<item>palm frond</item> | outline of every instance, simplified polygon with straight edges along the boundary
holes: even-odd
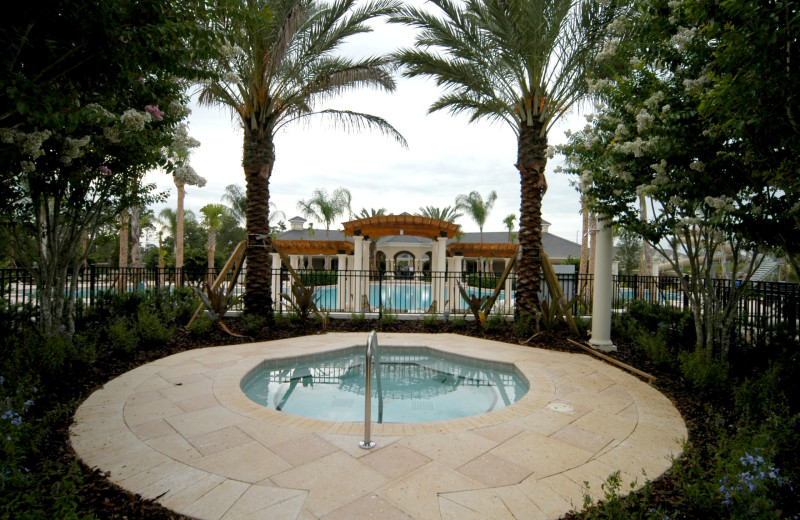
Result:
[[[294,119],[286,121],[284,124],[303,118],[314,116],[319,116],[326,120],[335,128],[350,131],[376,130],[381,134],[391,138],[405,148],[408,148],[408,144],[404,137],[390,124],[384,119],[373,115],[344,110],[327,109],[316,112],[298,114]]]

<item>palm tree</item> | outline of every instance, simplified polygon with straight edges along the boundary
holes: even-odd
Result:
[[[493,190],[489,194],[485,202],[478,191],[473,191],[466,195],[458,195],[456,199],[456,208],[465,211],[479,226],[481,241],[483,244],[483,229],[485,222],[489,215],[497,198],[497,193]]]
[[[441,220],[453,223],[457,219],[464,215],[459,212],[457,208],[448,206],[441,208],[430,206],[420,207],[416,215]]]
[[[516,215],[512,213],[503,219],[503,221],[508,231],[508,239],[509,243],[513,243],[515,238],[515,234],[513,233],[514,223],[516,219]]]
[[[246,216],[247,200],[244,188],[235,184],[231,184],[226,187],[221,199],[222,201],[227,203],[227,208],[231,215],[236,219],[239,224],[246,225]],[[273,223],[286,218],[285,214],[281,211],[277,209],[277,205],[269,201],[269,215],[268,222],[270,229],[274,228]]]
[[[183,211],[181,204],[178,211],[168,207],[163,208],[159,213],[158,221],[161,226],[167,230],[169,234],[173,239],[174,244],[175,264],[176,267],[182,267],[177,263],[178,257],[178,247],[183,253],[183,236],[184,222],[188,220],[195,221],[196,219],[194,213],[190,210]],[[179,218],[180,214],[184,218]]]
[[[314,103],[327,100],[335,95],[361,87],[375,87],[390,91],[396,88],[392,73],[393,62],[389,57],[347,58],[333,54],[350,35],[372,31],[367,23],[373,18],[390,14],[396,9],[395,0],[372,0],[355,6],[355,0],[335,0],[329,4],[312,0],[252,0],[244,3],[244,17],[230,19],[227,35],[232,44],[227,47],[227,59],[218,63],[219,80],[205,83],[200,88],[199,104],[227,107],[244,129],[243,160],[247,196],[246,225],[248,236],[246,287],[244,299],[246,312],[272,317],[270,238],[268,223],[269,183],[275,159],[274,136],[288,123],[314,115],[326,116],[345,127],[377,129],[405,145],[403,137],[383,119],[362,113],[332,109],[318,110]]]
[[[325,189],[315,189],[311,198],[306,201],[302,200],[298,201],[297,208],[306,218],[312,218],[321,223],[325,223],[326,229],[326,239],[329,238],[329,231],[330,225],[337,218],[351,212],[351,201],[352,197],[350,191],[343,187],[336,188],[330,197]]]
[[[542,228],[541,223],[541,201],[547,186],[544,175],[548,152],[548,132],[565,111],[588,94],[587,78],[603,43],[606,24],[616,17],[620,8],[617,2],[598,2],[594,0],[466,0],[462,3],[449,0],[429,0],[436,12],[404,6],[392,21],[420,28],[414,48],[397,51],[396,56],[405,66],[404,75],[430,77],[445,89],[441,97],[430,106],[429,111],[447,109],[453,113],[469,112],[472,121],[484,118],[506,122],[516,134],[518,146],[517,168],[521,178],[520,243],[523,252],[520,262],[517,308],[529,315],[539,311],[538,294],[541,282],[540,277]]]
[[[377,244],[381,237],[369,237],[369,263],[371,272],[378,271],[377,256]],[[387,211],[386,208],[378,208],[380,209],[370,208],[368,211],[366,208],[362,208],[358,215],[359,218],[368,218],[385,215]]]
[[[208,229],[208,267],[209,271],[215,268],[216,231],[221,225],[227,213],[227,207],[222,204],[208,204],[199,210],[203,215],[203,225]]]

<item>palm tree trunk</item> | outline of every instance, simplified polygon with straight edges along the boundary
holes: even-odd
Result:
[[[542,200],[547,188],[544,172],[547,160],[546,152],[547,144],[547,136],[543,129],[542,123],[537,122],[532,126],[521,124],[518,142],[518,160],[517,164],[521,177],[521,203],[519,241],[522,255],[519,264],[519,276],[516,305],[522,315],[534,315],[540,309],[539,296],[541,285],[542,220],[541,212]]]
[[[216,233],[214,228],[210,227],[208,234],[208,247],[207,252],[208,273],[207,275],[209,288],[212,285],[215,278],[213,271],[215,264]]]
[[[246,190],[247,204],[246,208],[247,250],[247,268],[245,282],[244,304],[246,313],[265,317],[270,321],[273,317],[271,286],[271,237],[269,231],[269,181],[275,159],[274,146],[272,136],[268,134],[262,137],[250,135],[246,131],[243,148],[243,165],[246,181]]]

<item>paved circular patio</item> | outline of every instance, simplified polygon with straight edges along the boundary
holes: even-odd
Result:
[[[531,390],[518,402],[501,410],[454,420],[407,424],[372,424],[375,449],[363,450],[357,444],[363,437],[363,423],[321,421],[270,410],[250,401],[239,388],[242,377],[265,359],[312,354],[366,343],[367,335],[337,333],[233,346],[214,347],[184,352],[144,365],[113,380],[91,395],[77,410],[71,432],[72,446],[86,465],[108,472],[110,481],[183,514],[204,519],[445,519],[554,519],[583,504],[585,480],[593,497],[601,495],[600,484],[614,471],[620,470],[624,491],[630,482],[656,478],[671,466],[671,458],[679,455],[687,432],[681,416],[667,398],[640,379],[588,355],[550,351],[448,334],[379,334],[380,346],[422,345],[478,358],[514,362],[531,383]]]

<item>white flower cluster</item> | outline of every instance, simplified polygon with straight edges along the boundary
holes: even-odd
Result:
[[[97,115],[109,121],[116,120],[116,116],[104,107],[96,103],[92,103],[85,106],[85,108],[93,112]]]
[[[546,150],[546,155],[548,159],[553,159],[555,154],[555,150],[554,146],[550,145],[549,145]]]
[[[682,82],[687,93],[692,94],[698,94],[702,89],[704,85],[710,81],[707,75],[703,74],[699,78],[695,79],[686,79]]]
[[[237,45],[232,45],[226,41],[220,46],[221,53],[223,57],[230,60],[234,59],[243,53],[243,50]]]
[[[175,181],[180,184],[191,185],[201,187],[206,184],[206,179],[198,175],[196,171],[188,164],[183,164],[176,169],[174,173]]]
[[[173,138],[172,147],[180,156],[184,156],[188,153],[190,149],[199,147],[201,143],[197,140],[188,135],[188,126],[185,124],[181,124],[176,131]]]
[[[666,176],[666,168],[667,164],[665,160],[661,159],[659,163],[650,164],[650,168],[654,170],[657,175],[657,179],[662,176]]]
[[[598,54],[596,58],[598,61],[609,60],[613,59],[617,52],[620,41],[620,37],[615,37],[607,40],[604,44],[602,50]]]
[[[665,98],[665,94],[661,91],[658,91],[653,94],[646,100],[645,99],[644,105],[650,110],[655,110],[658,104]]]
[[[237,84],[239,81],[239,77],[235,72],[228,70],[223,74],[222,78],[225,83],[233,84]]]
[[[631,66],[636,67],[637,67],[641,66],[644,62],[639,57],[633,56],[629,61]]]
[[[597,80],[595,81],[590,78],[586,80],[587,82],[588,89],[590,93],[596,93],[600,91],[604,88],[609,85],[610,81],[603,79]]]
[[[642,109],[636,116],[637,124],[637,130],[639,133],[643,133],[652,128],[654,121],[654,117],[646,109]]]
[[[111,143],[118,143],[120,139],[119,138],[119,130],[115,127],[105,127],[103,130],[103,135],[105,139]]]
[[[618,152],[636,157],[642,157],[647,150],[648,146],[648,142],[643,140],[638,136],[634,141],[627,141],[620,143],[618,143],[613,146],[613,150]]]
[[[608,26],[609,30],[616,33],[620,33],[624,31],[626,27],[628,20],[625,16],[619,16],[611,22]]]
[[[636,187],[636,191],[637,195],[642,196],[652,196],[656,194],[658,190],[657,186],[650,184],[643,184]]]
[[[140,112],[134,109],[128,109],[120,116],[120,122],[133,131],[140,131],[144,130],[145,124],[153,120],[150,113],[146,112]]]
[[[627,127],[622,123],[619,123],[616,128],[614,134],[615,137],[620,138],[624,137],[628,135],[629,135],[629,131]]]
[[[44,141],[48,139],[52,134],[49,130],[27,133],[8,128],[2,128],[0,131],[0,139],[3,143],[10,144],[15,144],[21,152],[28,155],[35,160],[45,154],[41,147]]]
[[[178,119],[182,119],[186,117],[191,113],[191,109],[186,105],[176,100],[172,100],[167,107],[166,112],[172,116]]]
[[[719,197],[714,197],[708,196],[704,199],[705,203],[712,208],[719,211],[734,211],[736,208],[734,199],[723,195]]]
[[[84,155],[85,151],[84,149],[90,142],[90,136],[85,136],[78,139],[67,137],[65,138],[62,153],[61,162],[67,165],[71,164],[73,160]]]
[[[705,167],[704,163],[698,160],[694,160],[690,165],[690,169],[700,172],[704,171]]]
[[[670,43],[676,46],[677,50],[681,52],[685,51],[694,39],[698,31],[696,27],[689,28],[685,27],[681,27],[675,35],[670,39]]]

